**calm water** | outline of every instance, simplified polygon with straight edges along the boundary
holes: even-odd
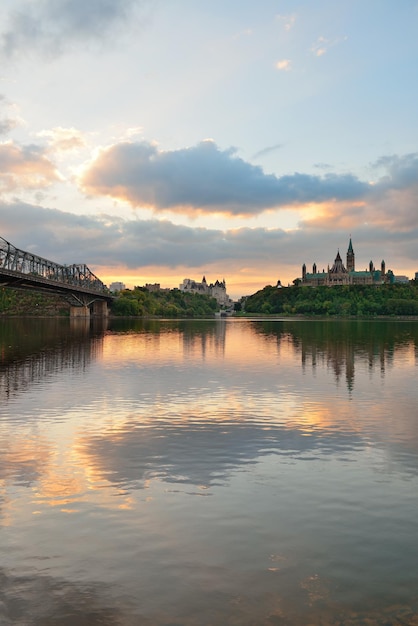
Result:
[[[233,626],[418,624],[418,322],[333,322],[230,320],[199,321],[110,321],[107,328],[70,324],[69,320],[0,320],[0,624],[18,626],[110,625],[125,626]]]

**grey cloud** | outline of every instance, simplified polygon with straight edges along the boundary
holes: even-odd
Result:
[[[9,118],[2,118],[4,119],[0,119],[0,135],[4,135],[7,134],[14,128],[19,124],[16,120]]]
[[[331,169],[333,167],[329,164],[325,163],[316,163],[312,166],[314,167],[321,170]]]
[[[398,155],[384,156],[374,163],[373,167],[377,169],[383,169],[386,174],[382,177],[378,183],[378,187],[384,190],[388,188],[397,189],[402,189],[411,186],[418,186],[418,153],[410,153],[410,154],[399,156]]]
[[[113,216],[81,216],[27,204],[15,202],[0,204],[0,235],[18,248],[29,251],[59,263],[85,263],[94,271],[94,266],[125,266],[131,268],[154,266],[175,268],[183,266],[192,268],[222,262],[228,267],[235,265],[265,265],[275,260],[289,263],[294,259],[300,263],[300,253],[296,252],[295,247],[300,249],[301,242],[280,229],[246,228],[223,232],[219,230],[175,225],[169,221],[147,220],[135,220],[127,221]]]
[[[372,170],[376,171],[378,177],[371,188],[370,201],[367,206],[367,221],[384,224],[394,230],[399,229],[405,233],[416,228],[417,220],[418,174],[418,153],[410,153],[412,154],[383,156],[379,160],[372,164]]]
[[[219,230],[176,225],[168,221],[148,220],[134,220],[128,221],[112,216],[82,216],[18,202],[0,205],[0,235],[17,247],[61,263],[86,263],[92,269],[91,265],[125,265],[131,268],[151,266],[169,267],[186,266],[193,267],[224,260],[225,262],[239,258],[249,260],[259,258],[270,258],[284,234],[280,229],[273,231],[265,229],[243,229],[231,232],[224,232]]]
[[[262,168],[250,164],[236,156],[233,149],[220,150],[213,141],[205,141],[193,147],[171,151],[159,151],[156,146],[146,143],[121,143],[104,150],[85,173],[81,183],[87,193],[101,194],[126,200],[135,206],[146,206],[161,210],[173,210],[184,213],[203,212],[221,212],[233,215],[251,215],[282,206],[334,200],[351,200],[361,198],[368,192],[369,186],[352,175],[327,174],[322,177],[296,173],[280,177],[264,173]]]
[[[282,148],[284,144],[276,144],[274,145],[265,147],[254,154],[252,158],[255,159],[259,158],[276,151]]]
[[[54,54],[61,52],[70,44],[74,42],[85,42],[100,41],[108,34],[110,30],[125,24],[134,13],[137,7],[141,7],[145,4],[144,0],[59,0],[38,0],[37,2],[21,1],[13,12],[9,14],[8,27],[0,34],[0,49],[5,56],[12,57],[33,50],[41,51],[45,53]]]
[[[321,229],[308,227],[292,232],[286,232],[281,229],[244,228],[228,231],[175,225],[169,221],[147,220],[125,220],[112,216],[83,216],[16,202],[8,204],[0,204],[0,235],[19,248],[30,251],[59,263],[86,263],[93,272],[97,266],[138,268],[153,267],[188,267],[192,269],[210,265],[222,264],[232,272],[239,267],[257,267],[262,271],[275,265],[278,269],[271,278],[272,283],[287,273],[287,268],[315,262],[322,268],[333,262],[337,249],[343,251],[348,242],[349,235],[343,228],[333,232],[328,226]],[[409,263],[416,255],[418,240],[418,228],[411,230],[407,236],[401,231],[359,225],[352,233],[358,267],[366,267],[372,258],[377,265],[384,258],[388,268],[395,270],[402,262]]]
[[[5,135],[9,133],[12,129],[19,125],[19,120],[8,117],[0,118],[0,135]],[[9,105],[8,100],[4,94],[0,94],[0,108],[6,109]]]

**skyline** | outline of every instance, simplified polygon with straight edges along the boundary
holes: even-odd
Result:
[[[178,287],[184,278],[226,280],[227,292],[234,300],[280,280],[284,286],[301,276],[301,265],[325,267],[334,261],[337,250],[344,254],[351,235],[359,269],[385,260],[386,268],[412,279],[418,268],[418,167],[416,98],[418,0],[408,0],[395,6],[390,0],[371,0],[365,5],[356,0],[306,2],[263,0],[256,4],[249,1],[141,0],[61,0],[59,11],[54,0],[4,0],[0,10],[0,235],[17,247],[62,264],[85,263],[105,284],[120,281],[130,287],[158,282],[164,287]]]

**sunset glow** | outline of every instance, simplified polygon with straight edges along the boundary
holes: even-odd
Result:
[[[200,281],[204,274],[212,281],[225,279],[228,294],[235,300],[279,281],[286,286],[300,276],[302,263],[313,260],[325,268],[352,237],[359,267],[381,258],[394,273],[412,278],[418,270],[416,215],[418,168],[415,71],[418,48],[416,33],[418,13],[415,3],[397,4],[372,0],[364,6],[345,0],[337,5],[330,0],[298,4],[288,0],[278,8],[275,0],[233,3],[143,2],[66,2],[60,13],[49,0],[35,3],[24,0],[4,0],[0,9],[0,235],[17,247],[63,264],[84,263],[107,284],[122,282],[129,288],[157,282],[164,288],[175,288],[187,277]]]

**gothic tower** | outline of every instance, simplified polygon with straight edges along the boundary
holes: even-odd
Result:
[[[348,272],[355,271],[355,256],[352,244],[351,236],[350,238],[349,245],[347,253],[347,264],[346,262],[347,270]]]

